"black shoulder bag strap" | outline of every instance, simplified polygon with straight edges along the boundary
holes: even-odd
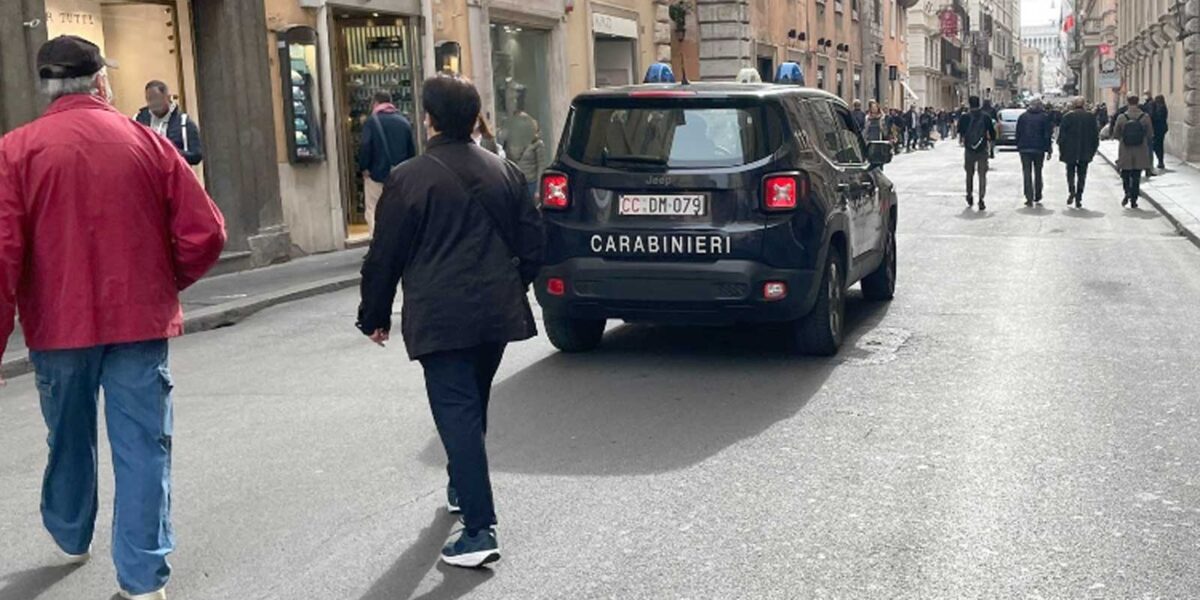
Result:
[[[507,232],[500,224],[499,219],[486,204],[475,198],[466,185],[462,177],[441,159],[428,152],[424,155],[431,159],[452,176],[463,194],[467,197],[469,202],[476,202],[487,216],[492,228],[503,242],[510,256],[510,261],[514,267],[520,267],[520,256],[515,252],[513,243],[508,238]]]
[[[381,143],[389,165],[389,169],[394,165],[386,133],[379,118],[377,113],[372,115],[369,120],[373,122],[380,138]]]

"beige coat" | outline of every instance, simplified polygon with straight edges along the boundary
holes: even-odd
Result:
[[[1125,127],[1129,122],[1140,119],[1142,124],[1146,129],[1146,135],[1142,145],[1135,146],[1129,146],[1123,143],[1120,144],[1117,168],[1123,171],[1151,170],[1154,165],[1150,151],[1150,144],[1154,137],[1152,118],[1138,107],[1130,107],[1126,112],[1117,118],[1113,134],[1113,138],[1120,141]]]

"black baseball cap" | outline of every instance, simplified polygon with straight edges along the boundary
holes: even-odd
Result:
[[[70,35],[63,35],[48,41],[42,45],[37,54],[37,65],[39,76],[44,79],[64,79],[89,76],[98,72],[106,66],[113,66],[103,58],[99,46],[81,37]]]

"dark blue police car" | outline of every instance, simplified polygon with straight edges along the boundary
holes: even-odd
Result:
[[[834,355],[844,339],[844,291],[859,280],[866,299],[883,301],[893,298],[897,274],[896,241],[897,200],[893,185],[877,166],[891,160],[888,144],[866,144],[843,100],[823,91],[793,86],[726,84],[637,85],[585,93],[574,100],[556,158],[541,182],[541,201],[547,225],[547,260],[536,288],[550,342],[565,352],[587,351],[600,345],[607,320],[694,325],[776,321],[784,326],[800,353]]]

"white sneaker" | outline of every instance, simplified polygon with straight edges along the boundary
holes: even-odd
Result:
[[[91,557],[90,550],[90,546],[83,554],[70,554],[62,551],[62,555],[67,564],[81,565],[87,563]]]
[[[126,600],[166,600],[165,587],[156,591],[144,594],[132,594],[123,590],[120,591],[120,597]]]

